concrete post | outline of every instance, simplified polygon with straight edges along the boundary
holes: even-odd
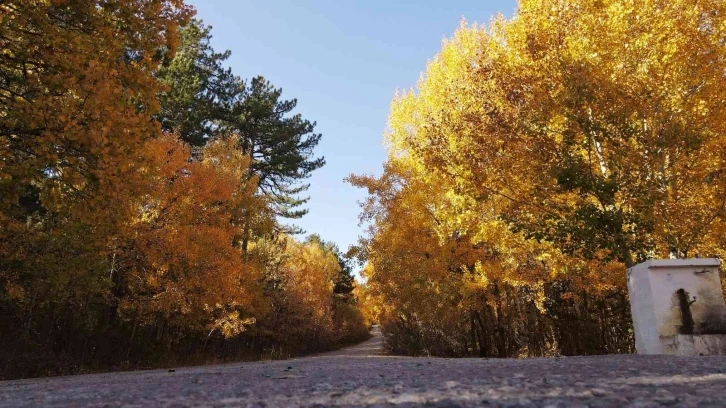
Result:
[[[719,274],[720,260],[711,258],[681,259],[651,260],[628,269],[628,288],[638,354],[713,355],[726,355],[726,304],[723,296]]]

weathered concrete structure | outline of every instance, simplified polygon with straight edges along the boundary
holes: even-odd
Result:
[[[681,259],[653,260],[645,262],[628,269],[628,287],[634,326],[637,352],[643,354],[705,355],[726,355],[726,304],[723,296],[719,274],[720,259],[711,258],[705,259]]]

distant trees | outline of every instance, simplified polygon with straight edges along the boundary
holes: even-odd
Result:
[[[463,25],[429,64],[416,89],[397,96],[392,105],[387,140],[392,150],[382,178],[352,177],[351,181],[371,192],[362,217],[372,223],[371,237],[361,243],[371,292],[381,297],[391,345],[399,351],[457,355],[531,355],[621,352],[631,349],[624,268],[652,257],[722,254],[726,196],[723,75],[726,69],[723,43],[726,11],[722,2],[704,1],[577,0],[521,1],[515,19],[495,18],[487,27]]]
[[[193,11],[179,0],[140,0],[116,1],[86,0],[69,2],[13,1],[0,4],[0,153],[0,362],[0,378],[200,361],[215,358],[255,358],[325,349],[366,336],[365,323],[351,294],[347,314],[336,314],[339,296],[333,293],[343,271],[342,262],[330,246],[312,242],[300,243],[283,234],[276,216],[302,216],[298,195],[307,187],[300,182],[325,162],[312,156],[321,136],[313,133],[313,124],[292,113],[296,102],[281,100],[281,92],[259,77],[248,85],[223,65],[229,53],[216,53],[209,44],[210,28],[191,18]]]

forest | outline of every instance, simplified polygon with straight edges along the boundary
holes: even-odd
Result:
[[[417,85],[394,95],[384,136],[388,154],[381,175],[351,173],[346,182],[367,192],[359,218],[366,231],[355,246],[343,249],[315,234],[304,237],[294,222],[305,215],[310,176],[326,162],[316,151],[322,137],[313,121],[300,115],[296,101],[262,76],[240,79],[227,64],[231,53],[212,48],[212,29],[182,0],[10,0],[0,4],[0,379],[282,358],[335,349],[368,339],[371,324],[380,323],[390,354],[453,357],[522,357],[634,353],[626,269],[651,258],[724,257],[726,240],[726,3],[721,0],[521,0],[513,17],[496,16],[487,24],[462,23],[425,67]]]
[[[296,99],[284,99],[281,90],[262,77],[241,80],[225,64],[231,53],[215,51],[210,44],[211,28],[194,17],[194,10],[179,0],[20,0],[0,3],[0,301],[0,379],[229,361],[236,359],[278,358],[334,348],[368,338],[368,325],[360,311],[351,265],[335,245],[314,234],[303,240],[294,237],[301,231],[291,223],[304,215],[306,179],[326,162],[314,152],[322,136],[314,131],[316,124],[296,113]]]
[[[409,355],[515,357],[632,353],[634,345],[625,269],[652,258],[723,257],[726,243],[726,3],[719,0],[520,0],[514,18],[496,17],[486,25],[463,23],[428,64],[415,88],[397,93],[392,103],[385,139],[389,154],[382,176],[351,175],[349,182],[368,191],[360,219],[369,229],[353,252],[363,264],[370,298],[392,352]]]

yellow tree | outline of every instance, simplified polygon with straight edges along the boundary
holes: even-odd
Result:
[[[624,266],[652,257],[718,254],[723,249],[724,201],[726,194],[724,115],[724,5],[719,1],[551,1],[522,1],[515,19],[495,18],[488,27],[463,25],[429,64],[416,89],[397,96],[392,105],[387,139],[390,149],[390,161],[382,179],[354,178],[353,183],[368,188],[373,198],[364,205],[364,220],[373,222],[370,239],[364,241],[360,252],[367,261],[370,290],[381,295],[395,312],[409,311],[421,317],[433,316],[413,293],[428,299],[447,299],[446,292],[462,298],[456,307],[493,311],[477,331],[478,343],[490,330],[502,330],[513,313],[519,316],[513,327],[540,326],[554,334],[542,337],[556,349],[587,352],[628,350],[627,304],[624,292]],[[579,319],[601,335],[600,339],[562,336],[570,323]],[[461,283],[442,272],[449,261],[464,274]],[[533,302],[548,318],[532,317],[528,308]],[[454,257],[458,250],[471,252],[472,259]],[[509,352],[513,349],[503,341],[495,348]],[[432,258],[416,256],[423,247]],[[542,348],[542,344],[530,343],[526,347]],[[459,239],[456,248],[446,246]]]
[[[724,4],[716,1],[583,0],[573,1],[550,0],[546,1],[522,1],[516,17],[509,21],[497,17],[488,27],[464,26],[431,63],[416,90],[397,97],[392,107],[390,140],[394,146],[422,163],[430,171],[452,179],[461,194],[496,207],[499,218],[533,238],[551,241],[563,252],[587,259],[618,260],[628,265],[652,256],[685,256],[698,252],[709,255],[719,251],[726,187],[724,169],[724,68]]]
[[[173,51],[177,25],[185,21],[190,11],[181,0],[67,1],[5,1],[0,7],[0,45],[3,51],[0,66],[3,78],[0,90],[0,180],[2,191],[2,213],[6,216],[20,212],[32,212],[35,203],[50,210],[73,200],[85,200],[81,213],[87,214],[98,205],[103,207],[108,197],[97,194],[98,189],[112,195],[124,179],[133,174],[134,160],[145,139],[157,137],[159,126],[149,118],[159,109],[157,98],[160,86],[153,73],[157,66],[160,50]]]
[[[179,0],[17,0],[0,3],[0,202],[0,303],[13,305],[8,315],[24,316],[23,331],[29,336],[36,317],[44,317],[53,326],[91,325],[93,317],[73,319],[69,310],[89,310],[89,305],[105,303],[113,236],[126,225],[131,214],[125,202],[140,183],[138,168],[145,141],[159,136],[159,126],[149,118],[158,110],[157,94],[161,88],[153,75],[161,52],[173,52],[176,27],[186,21],[191,11]],[[20,329],[20,322],[9,325]]]
[[[446,355],[464,355],[468,354],[491,355],[494,348],[500,356],[512,355],[516,346],[507,345],[503,330],[513,331],[527,323],[524,315],[513,317],[516,313],[505,311],[506,307],[528,308],[530,315],[536,315],[536,305],[541,302],[543,284],[548,278],[548,269],[538,260],[547,259],[547,246],[528,243],[522,236],[511,232],[495,218],[469,216],[476,211],[455,194],[448,180],[417,172],[408,159],[392,157],[385,167],[384,175],[380,178],[353,176],[349,179],[354,185],[367,188],[370,195],[364,206],[362,221],[371,223],[368,238],[362,241],[357,254],[368,264],[364,270],[370,295],[382,301],[379,312],[390,347],[398,352]],[[501,343],[494,347],[488,338],[494,335]],[[521,295],[519,299],[510,299],[514,293]]]
[[[390,158],[382,177],[352,176],[348,179],[355,185],[369,189],[369,197],[363,204],[362,222],[370,223],[369,235],[356,250],[358,257],[367,263],[364,269],[368,296],[375,299],[388,344],[396,352],[413,354],[501,356],[540,355],[559,353],[623,352],[628,350],[627,317],[623,292],[618,292],[618,264],[605,264],[566,257],[549,243],[527,239],[525,234],[511,230],[491,209],[456,193],[450,179],[433,176],[428,172],[419,173],[408,156]],[[581,334],[563,336],[572,324],[597,326]],[[600,315],[604,310],[596,310],[605,299],[612,299],[602,321]],[[571,318],[559,320],[568,313]],[[596,338],[601,344],[591,344]]]
[[[121,253],[111,272],[124,317],[148,324],[158,324],[182,330],[214,332],[218,330],[227,338],[245,331],[245,325],[251,324],[261,302],[261,268],[253,262],[244,261],[239,244],[240,232],[246,216],[264,205],[264,200],[254,194],[257,187],[254,179],[247,181],[243,173],[249,164],[249,158],[236,150],[237,138],[231,137],[210,142],[202,151],[203,161],[189,161],[190,147],[173,135],[166,134],[146,144],[151,165],[142,169],[148,181],[147,192],[130,203],[136,210],[137,216],[132,225],[130,234],[120,243]]]
[[[285,325],[290,325],[289,334],[293,339],[297,337],[298,343],[303,339],[307,338],[313,348],[316,344],[325,344],[330,341],[326,337],[332,335],[332,317],[333,279],[338,273],[340,268],[334,255],[323,247],[319,242],[311,241],[300,243],[288,238],[285,254],[286,259],[281,266],[283,277],[283,301],[289,311],[289,316],[280,316],[291,321]]]

